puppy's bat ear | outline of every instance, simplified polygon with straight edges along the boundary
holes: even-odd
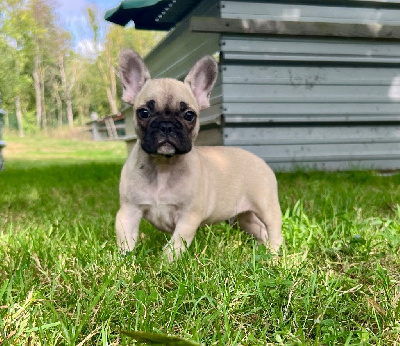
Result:
[[[148,70],[143,61],[137,53],[129,49],[125,49],[127,50],[122,51],[119,58],[119,68],[120,78],[123,84],[123,93],[122,100],[125,102],[133,105],[137,95],[141,89],[148,79],[150,79],[150,74]]]
[[[210,104],[209,100],[211,91],[217,78],[218,68],[217,64],[214,58],[210,56],[205,56],[198,61],[192,68],[189,72],[184,81],[185,83],[189,85],[198,103],[200,110],[208,108]]]

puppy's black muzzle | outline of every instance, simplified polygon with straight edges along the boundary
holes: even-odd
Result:
[[[156,154],[159,147],[167,143],[171,144],[175,149],[175,154],[183,154],[189,152],[192,148],[192,144],[188,132],[179,120],[166,120],[159,117],[149,124],[144,136],[142,143],[143,150],[150,154]]]

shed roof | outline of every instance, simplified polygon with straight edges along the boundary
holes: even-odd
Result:
[[[105,20],[124,26],[129,23],[130,20],[134,21],[136,29],[161,30],[168,30],[175,26],[199,1],[194,0],[124,0],[116,7],[105,12]]]

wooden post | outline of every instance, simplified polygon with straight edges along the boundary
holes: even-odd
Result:
[[[118,139],[118,136],[113,118],[114,117],[110,116],[105,118],[105,123],[108,135],[108,138],[113,140],[114,139]]]
[[[91,122],[92,130],[91,128],[92,134],[92,136],[93,140],[98,141],[96,140],[101,140],[101,138],[100,133],[98,128],[98,124],[97,119],[98,121],[98,115],[96,112],[92,112],[90,116],[91,116]]]

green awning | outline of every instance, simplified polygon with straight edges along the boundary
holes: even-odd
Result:
[[[124,26],[131,20],[134,22],[137,29],[160,30],[168,30],[175,26],[199,1],[193,0],[123,0],[118,6],[107,11],[104,18],[108,21]]]

